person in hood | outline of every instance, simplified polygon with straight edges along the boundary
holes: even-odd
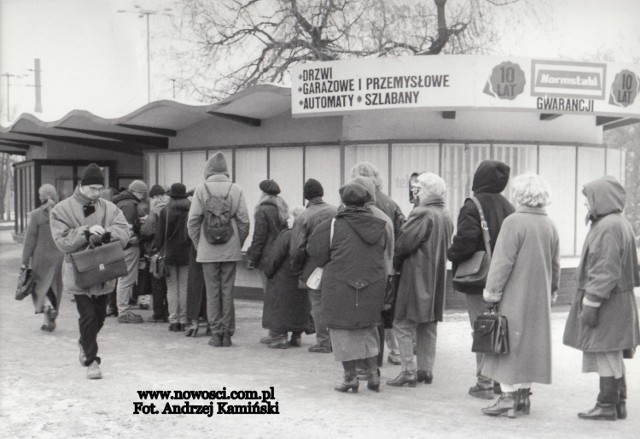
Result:
[[[127,267],[127,274],[118,279],[116,293],[117,297],[118,315],[118,323],[143,323],[143,317],[131,311],[131,302],[133,294],[134,285],[138,278],[138,269],[140,257],[140,234],[143,221],[140,214],[139,204],[145,197],[148,191],[147,185],[143,181],[135,180],[128,186],[130,187],[113,198],[113,202],[121,209],[131,228],[132,232],[132,237],[125,246],[125,260]]]
[[[383,307],[384,295],[387,280],[384,254],[387,247],[393,243],[393,236],[384,220],[376,217],[366,205],[371,199],[369,192],[361,184],[349,182],[339,190],[344,207],[340,209],[334,219],[329,219],[318,225],[309,238],[307,250],[314,263],[318,266],[324,267],[321,284],[321,317],[328,327],[335,360],[342,362],[344,370],[343,379],[334,389],[339,392],[358,391],[359,384],[356,368],[359,360],[365,360],[369,370],[368,389],[379,392],[380,376],[377,361],[381,341],[377,329]]]
[[[514,178],[512,186],[513,197],[518,205],[516,212],[505,219],[496,243],[483,295],[484,299],[492,308],[496,306],[508,322],[509,352],[505,354],[485,354],[481,370],[481,375],[501,383],[501,396],[495,404],[481,410],[486,415],[497,416],[505,413],[512,418],[517,414],[529,414],[530,408],[529,394],[532,382],[551,384],[552,361],[551,354],[551,305],[555,302],[559,282],[560,268],[559,238],[556,228],[545,212],[545,207],[550,201],[550,191],[546,182],[539,175],[528,173]]]
[[[444,197],[446,186],[442,178],[432,173],[423,173],[418,177],[419,189],[417,193],[418,203],[409,216],[397,240],[393,267],[400,272],[393,327],[399,347],[402,371],[395,379],[387,381],[387,385],[399,387],[407,384],[411,387],[415,387],[417,382],[432,383],[437,333],[437,322],[442,321],[446,287],[446,253],[453,230],[453,225],[445,208]],[[417,368],[414,359],[413,345],[414,333],[416,338]]]
[[[581,419],[613,420],[626,418],[626,403],[627,393],[623,358],[631,358],[640,339],[637,305],[633,289],[640,285],[640,276],[632,226],[623,214],[626,194],[621,184],[609,175],[584,184],[583,193],[588,201],[590,229],[586,237],[577,271],[577,288],[567,320],[563,340],[564,344],[583,351],[582,373],[598,372],[600,390],[594,409],[578,414]]]
[[[242,247],[249,233],[250,221],[242,188],[230,180],[228,167],[225,157],[221,152],[217,152],[208,161],[205,167],[205,181],[195,188],[188,217],[188,233],[196,248],[197,256],[196,261],[202,264],[206,287],[207,305],[207,316],[211,332],[209,345],[215,347],[228,347],[232,345],[231,338],[235,331],[235,314],[233,292],[236,273],[236,262],[242,260]],[[206,218],[223,221],[224,230],[232,230],[231,236],[224,243],[212,239]],[[218,213],[228,208],[228,215],[214,217],[207,208],[207,204]]]
[[[503,162],[491,160],[487,160],[480,163],[474,175],[472,187],[473,194],[481,205],[489,230],[491,248],[493,252],[503,221],[514,212],[514,207],[501,193],[508,184],[510,173],[510,167]],[[485,247],[478,209],[472,199],[467,198],[459,212],[457,223],[456,233],[447,254],[448,258],[452,263],[452,272],[454,276],[460,263],[472,257],[476,251],[485,251]],[[485,311],[485,303],[482,294],[485,284],[480,282],[476,287],[465,286],[453,281],[454,290],[465,294],[466,298],[470,323],[472,328],[476,318]],[[494,399],[494,385],[497,393],[501,393],[498,384],[481,375],[480,370],[484,354],[476,353],[476,384],[468,389],[468,393],[472,396],[482,399]]]
[[[130,228],[122,212],[112,202],[99,198],[100,192],[104,187],[104,174],[97,164],[93,163],[85,168],[80,183],[76,188],[72,196],[58,203],[51,209],[50,216],[51,233],[56,246],[65,254],[63,266],[63,287],[66,292],[74,295],[75,303],[79,314],[80,348],[80,363],[87,368],[87,379],[99,379],[103,376],[100,368],[101,360],[98,356],[97,336],[105,321],[108,296],[113,290],[116,280],[96,284],[84,289],[76,284],[71,258],[71,254],[86,249],[90,245],[97,246],[105,242],[118,242],[124,247],[131,237]]]
[[[41,206],[30,213],[28,224],[24,237],[21,270],[31,268],[34,281],[36,285],[35,292],[32,297],[36,314],[40,313],[44,314],[44,323],[40,328],[44,331],[53,332],[56,326],[55,320],[58,314],[62,289],[62,265],[64,256],[55,245],[51,234],[49,217],[51,210],[58,201],[58,195],[54,186],[50,184],[43,184],[38,191]]]

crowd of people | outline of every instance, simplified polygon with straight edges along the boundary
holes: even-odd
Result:
[[[379,392],[385,343],[389,362],[401,365],[400,375],[385,382],[391,387],[433,383],[438,323],[443,320],[448,260],[452,265],[452,275],[479,250],[493,255],[487,277],[473,287],[453,280],[454,289],[466,295],[470,325],[481,315],[495,309],[508,318],[510,350],[505,354],[476,354],[475,382],[468,394],[481,399],[499,399],[481,412],[490,416],[529,414],[532,383],[551,384],[551,307],[557,299],[560,273],[559,235],[545,211],[552,194],[544,178],[530,172],[511,179],[512,204],[502,193],[510,181],[510,168],[504,163],[487,159],[478,165],[471,188],[473,195],[461,207],[455,229],[445,206],[446,181],[434,173],[412,173],[408,195],[414,207],[406,219],[397,203],[382,191],[383,181],[375,165],[362,161],[351,169],[351,180],[340,188],[340,207],[325,203],[322,183],[310,177],[302,187],[306,206],[287,206],[277,182],[267,179],[258,184],[261,194],[253,215],[254,232],[246,255],[247,269],[259,271],[264,291],[262,326],[269,332],[258,341],[274,349],[300,348],[302,333],[315,334],[316,343],[308,349],[313,353],[332,353],[344,370],[336,392],[357,392],[362,379],[370,391]],[[249,234],[250,215],[242,188],[231,180],[224,155],[216,152],[205,165],[204,180],[191,192],[179,181],[166,188],[136,180],[117,195],[105,188],[103,172],[95,163],[87,167],[72,196],[59,202],[54,187],[46,183],[39,190],[41,206],[30,214],[20,269],[32,268],[37,287],[33,295],[36,313],[44,313],[43,331],[54,331],[63,290],[71,294],[78,311],[80,360],[91,380],[102,376],[96,338],[108,315],[116,315],[121,324],[143,323],[142,317],[131,310],[136,301],[140,308],[154,307],[150,322],[169,322],[169,330],[196,337],[204,321],[210,347],[231,347],[236,324],[233,292],[237,263],[243,260],[242,248]],[[583,186],[590,226],[578,268],[578,281],[565,329],[564,344],[583,351],[583,372],[598,372],[601,384],[595,408],[578,414],[583,419],[625,419],[627,391],[623,358],[632,358],[640,337],[634,287],[640,286],[640,276],[632,226],[624,217],[625,190],[614,178],[606,176]],[[127,275],[85,288],[77,285],[70,256],[81,250],[117,240],[123,245]],[[310,282],[322,270],[319,285]]]

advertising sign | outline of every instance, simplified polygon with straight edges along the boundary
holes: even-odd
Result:
[[[424,108],[436,111],[472,109],[532,111],[542,113],[567,113],[630,117],[640,116],[640,101],[637,97],[640,90],[640,66],[605,63],[587,63],[514,57],[494,57],[454,55],[359,59],[300,64],[292,69],[292,112],[294,116],[331,115],[360,111],[400,108]]]

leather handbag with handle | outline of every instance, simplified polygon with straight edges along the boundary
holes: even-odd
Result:
[[[468,259],[458,264],[457,270],[452,280],[462,286],[475,287],[483,287],[486,283],[492,256],[491,252],[490,237],[488,226],[481,206],[478,199],[475,196],[470,198],[474,203],[478,209],[485,247],[485,251],[477,251]]]
[[[480,353],[499,354],[505,354],[509,353],[508,325],[507,318],[496,311],[491,311],[477,317],[474,323],[473,341],[472,348],[472,352]]]
[[[120,242],[116,241],[94,247],[90,247],[84,250],[71,254],[72,265],[75,277],[75,281],[77,286],[84,289],[89,288],[94,285],[104,283],[127,274],[127,269],[124,251]]]

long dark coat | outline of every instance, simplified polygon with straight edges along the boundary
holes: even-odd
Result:
[[[354,329],[372,327],[379,323],[383,305],[384,293],[386,285],[386,270],[384,256],[387,245],[392,245],[393,237],[387,227],[386,221],[375,217],[367,207],[346,207],[335,216],[333,240],[329,246],[330,236],[331,218],[320,224],[309,238],[307,250],[315,265],[324,267],[321,285],[321,314],[328,327],[336,329]]]
[[[303,331],[307,328],[311,307],[309,297],[306,291],[298,289],[298,277],[292,270],[290,266],[289,247],[292,231],[287,229],[279,233],[270,247],[269,251],[261,260],[261,265],[265,267],[265,273],[267,277],[266,291],[264,299],[262,324],[263,328],[278,332]]]
[[[485,355],[482,371],[483,376],[508,384],[536,382],[550,384],[552,371],[551,346],[551,321],[550,310],[552,294],[558,288],[560,268],[559,238],[555,227],[543,208],[533,208],[521,206],[503,222],[501,231],[496,244],[486,285],[487,296],[491,294],[490,300],[498,299],[500,312],[508,318],[510,352],[506,355]]]
[[[394,319],[399,320],[406,320],[419,323],[442,321],[446,287],[446,274],[447,250],[453,230],[453,225],[444,207],[444,201],[439,197],[432,196],[424,199],[413,210],[404,224],[399,237],[396,241],[396,251],[394,261],[394,267],[401,272],[398,288]]]
[[[506,217],[514,212],[514,208],[501,193],[505,188],[509,180],[510,168],[502,162],[488,160],[482,162],[478,167],[474,176],[472,189],[482,208],[489,229],[491,249],[494,249],[503,222]],[[454,276],[459,263],[469,259],[476,251],[486,251],[478,209],[472,199],[466,199],[459,212],[456,231],[451,245],[448,250],[448,258],[452,263],[452,272]],[[477,287],[463,286],[454,281],[453,286],[455,290],[468,294],[482,294],[484,285]]]
[[[266,273],[267,264],[264,263],[264,257],[268,254],[273,243],[281,231],[286,228],[286,224],[281,220],[277,206],[274,201],[267,199],[257,207],[254,218],[254,231],[251,245],[246,254],[247,260],[262,271]]]
[[[56,306],[59,307],[62,290],[62,267],[64,255],[56,246],[52,237],[49,219],[49,214],[54,204],[53,201],[49,201],[30,213],[27,229],[25,233],[22,260],[22,264],[31,268],[36,285],[35,294],[33,298],[35,307],[37,313],[42,312],[46,294],[51,288],[57,299]]]
[[[622,213],[625,202],[625,191],[612,177],[604,177],[585,185],[584,192],[588,199],[591,210],[592,224],[585,241],[578,270],[578,281],[577,290],[572,302],[564,333],[564,344],[586,352],[603,352],[630,349],[640,344],[640,333],[637,306],[633,290],[634,286],[640,286],[640,274],[632,227]],[[582,301],[585,296],[591,301],[601,303],[598,309],[598,325],[592,328],[582,323],[578,317],[583,307]]]
[[[189,264],[189,254],[192,243],[188,235],[187,228],[187,224],[190,206],[190,202],[187,198],[181,199],[173,199],[161,210],[158,216],[158,221],[154,237],[154,248],[163,249],[165,257],[166,264],[178,266]]]

